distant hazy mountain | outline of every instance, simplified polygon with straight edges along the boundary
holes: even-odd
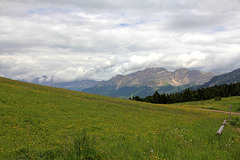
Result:
[[[240,82],[240,68],[238,69],[237,69],[231,72],[224,74],[213,77],[210,81],[201,86],[202,87],[210,87],[215,85],[228,84]]]
[[[97,81],[91,80],[83,80],[79,81],[67,82],[54,83],[53,80],[54,79],[49,79],[45,74],[44,76],[35,78],[31,83],[33,83],[43,85],[49,86],[53,87],[62,88],[78,91],[80,91],[86,88],[90,88],[95,86],[99,83]]]
[[[207,82],[217,74],[203,72],[195,70],[181,69],[176,70],[172,72],[167,70],[163,68],[148,68],[141,71],[136,72],[128,75],[118,75],[107,81],[99,82],[97,86],[90,88],[84,89],[81,91],[95,94],[99,94],[108,96],[125,98],[133,96],[139,96],[144,97],[153,94],[157,89],[159,93],[171,93],[180,91],[183,89],[196,85],[201,85]]]

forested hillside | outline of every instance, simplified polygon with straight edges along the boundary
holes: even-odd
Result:
[[[199,101],[211,99],[216,98],[214,99],[219,100],[222,98],[220,97],[225,97],[236,96],[240,95],[240,83],[236,83],[232,84],[225,84],[213,86],[214,87],[201,88],[197,90],[190,90],[189,88],[182,92],[183,93],[164,94],[166,93],[160,94],[156,91],[152,96],[148,96],[144,98],[141,98],[137,96],[131,98],[129,99],[140,101],[154,103],[167,104],[183,102],[192,101]]]

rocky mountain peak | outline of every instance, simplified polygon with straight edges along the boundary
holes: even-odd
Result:
[[[194,70],[189,70],[184,68],[176,70],[172,72],[167,70],[164,68],[146,68],[146,69],[132,73],[128,75],[118,75],[114,77],[108,81],[103,81],[98,85],[101,86],[108,86],[110,85],[117,89],[126,86],[147,86],[151,87],[156,88],[160,86],[170,85],[175,86],[179,86],[189,84],[201,85],[209,81],[215,74],[205,74],[205,72],[198,71]]]

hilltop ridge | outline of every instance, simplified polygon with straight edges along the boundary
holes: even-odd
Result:
[[[216,76],[215,76],[208,82],[201,86],[202,87],[210,87],[215,85],[228,84],[240,82],[240,68],[235,70],[234,71],[223,74]]]

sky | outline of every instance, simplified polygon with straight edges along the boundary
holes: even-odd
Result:
[[[214,72],[219,74],[232,71],[240,67],[240,0],[121,0],[0,0],[0,77],[30,81],[37,77],[45,75],[54,79],[55,82],[66,82],[89,79],[94,80],[107,80],[118,74],[128,74],[132,72],[146,68],[155,67],[162,67],[172,71],[181,68],[194,69],[209,72]]]

